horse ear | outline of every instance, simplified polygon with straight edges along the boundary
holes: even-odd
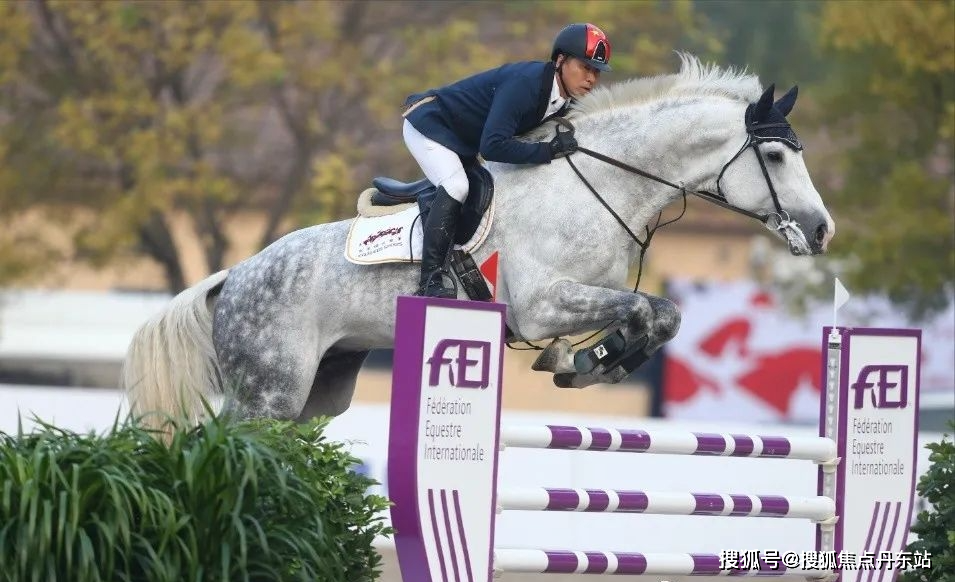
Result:
[[[775,85],[771,84],[764,92],[755,105],[753,112],[753,120],[756,122],[760,122],[766,119],[766,117],[773,105],[773,100]]]
[[[775,106],[784,117],[788,115],[792,110],[797,98],[798,92],[798,86],[794,85],[783,97],[776,101]]]

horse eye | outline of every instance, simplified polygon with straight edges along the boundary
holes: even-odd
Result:
[[[779,163],[783,161],[783,156],[781,152],[777,151],[771,151],[767,153],[767,159],[775,163]]]

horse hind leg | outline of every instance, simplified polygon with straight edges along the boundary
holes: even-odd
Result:
[[[310,393],[303,409],[298,418],[298,422],[305,422],[312,418],[323,416],[337,416],[345,412],[350,406],[354,393],[359,372],[370,351],[359,351],[331,354],[326,355],[319,364]]]
[[[240,419],[257,418],[296,419],[306,404],[321,356],[329,348],[315,338],[300,338],[295,341],[288,340],[286,328],[272,325],[252,332],[243,330],[242,321],[227,321],[216,327],[214,335],[221,368],[224,397],[223,412]]]

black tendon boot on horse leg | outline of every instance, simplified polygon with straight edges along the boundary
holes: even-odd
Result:
[[[591,347],[578,350],[573,354],[575,372],[560,372],[554,374],[554,384],[558,387],[564,388],[583,387],[591,384],[595,381],[615,383],[620,381],[646,362],[650,357],[645,350],[649,339],[647,335],[636,338],[627,339],[620,329],[607,334]],[[541,361],[540,356],[535,364]]]
[[[456,227],[462,204],[450,196],[443,187],[438,187],[423,228],[423,243],[419,289],[416,295],[433,297],[456,298],[456,289],[444,285],[444,278],[450,276],[446,268],[449,253],[453,244]]]

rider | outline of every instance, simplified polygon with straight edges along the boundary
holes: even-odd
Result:
[[[455,298],[454,289],[444,284],[445,265],[451,248],[461,207],[470,190],[462,159],[475,159],[478,154],[485,160],[516,164],[544,164],[577,150],[577,142],[569,132],[563,132],[549,142],[523,142],[514,138],[536,127],[552,116],[565,114],[570,99],[588,94],[597,83],[601,72],[610,70],[611,45],[604,32],[592,24],[579,23],[566,26],[555,37],[550,60],[509,63],[442,87],[409,96],[405,104],[403,135],[407,147],[437,191],[423,228],[423,247],[418,295]]]

